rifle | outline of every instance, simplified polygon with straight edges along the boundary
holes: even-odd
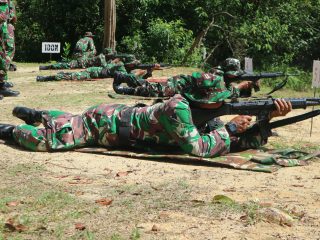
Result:
[[[276,110],[276,106],[273,98],[267,98],[265,99],[260,99],[248,101],[232,102],[223,102],[221,107],[214,109],[203,109],[191,107],[193,123],[198,127],[204,126],[207,122],[217,117],[224,115],[251,115],[256,116],[258,121],[266,120],[269,121],[269,115],[272,111]],[[315,106],[320,105],[320,98],[284,98],[284,100],[291,103],[293,109],[305,109],[309,106]]]
[[[234,135],[239,137],[248,134],[259,132],[262,138],[266,139],[271,136],[271,129],[276,128],[301,121],[310,118],[320,115],[320,109],[316,110],[303,114],[293,117],[280,120],[270,123],[269,115],[273,111],[277,109],[274,103],[274,99],[270,98],[267,99],[259,99],[251,101],[233,102],[224,102],[222,106],[216,109],[207,109],[191,108],[193,122],[198,128],[202,128],[211,120],[217,117],[224,115],[233,115],[237,114],[242,115],[253,115],[257,117],[256,123],[251,126],[248,130],[243,133]],[[320,98],[284,98],[285,101],[291,102],[293,109],[305,109],[309,106],[315,106],[320,105]]]
[[[255,92],[260,91],[260,88],[257,82],[259,79],[268,78],[272,78],[285,77],[285,78],[282,82],[275,86],[275,87],[271,92],[267,93],[270,94],[282,88],[286,85],[289,76],[297,76],[300,74],[289,74],[281,72],[261,72],[263,73],[256,74],[246,73],[239,76],[225,74],[224,76],[224,80],[228,86],[229,83],[239,81],[245,80],[254,82],[253,87],[255,91]]]
[[[155,68],[156,64],[141,64],[131,63],[133,64],[128,63],[130,64],[125,64],[125,69],[126,67],[127,72],[129,72],[135,69],[145,69],[149,71],[150,71],[154,68]],[[161,69],[153,69],[156,70],[163,70],[162,68],[165,67],[170,67],[170,65],[169,64],[165,64],[161,63],[162,64],[159,64],[161,68],[159,68]]]

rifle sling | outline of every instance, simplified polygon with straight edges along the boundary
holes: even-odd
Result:
[[[288,81],[288,77],[286,77],[283,81],[279,83],[268,93],[266,94],[269,95],[275,92],[276,91],[280,90],[281,89],[286,85]]]
[[[320,115],[320,109],[318,110],[310,111],[310,112],[296,116],[280,120],[269,123],[265,123],[269,126],[264,126],[270,130],[273,129],[291,124],[305,120],[316,116]],[[261,127],[264,127],[260,124],[256,123],[255,124],[251,126],[248,130],[242,133],[235,135],[238,137],[248,134],[256,132],[261,130]],[[266,120],[261,120],[264,121]]]
[[[307,113],[292,117],[276,121],[270,123],[270,128],[272,129],[280,127],[291,124],[305,120],[320,115],[320,109],[312,111],[311,111]]]

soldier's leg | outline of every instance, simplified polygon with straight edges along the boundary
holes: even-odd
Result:
[[[91,79],[90,74],[88,71],[80,71],[82,72],[78,72],[66,73],[62,72],[58,73],[55,77],[56,80],[78,80],[80,81],[87,80]]]
[[[52,64],[48,66],[40,66],[39,68],[40,70],[53,69],[70,69],[71,67],[70,68],[70,63],[66,62],[57,62],[59,63]]]
[[[15,51],[15,46],[14,31],[14,27],[13,25],[9,23],[7,26],[8,30],[6,34],[5,32],[4,38],[5,36],[5,41],[7,54],[8,56],[11,60],[12,61],[14,57]]]
[[[14,63],[13,65],[13,60],[15,52],[15,44],[14,31],[15,29],[13,25],[14,24],[8,23],[7,27],[8,29],[8,34],[5,35],[5,41],[7,54],[10,59],[9,71],[16,71],[17,69],[16,65]]]
[[[4,47],[5,45],[3,41],[4,37],[4,33],[7,32],[7,25],[6,23],[2,23],[0,27],[0,95],[4,96],[5,97],[14,96],[18,96],[20,93],[18,91],[14,91],[10,89],[8,89],[8,87],[6,83],[7,79],[8,78],[7,73],[10,63],[10,58],[7,56],[6,51]]]
[[[48,151],[46,135],[46,129],[44,128],[38,128],[30,125],[24,124],[15,127],[13,131],[13,139],[21,146],[29,150],[36,151]]]

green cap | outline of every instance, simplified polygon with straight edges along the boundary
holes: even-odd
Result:
[[[206,73],[194,72],[192,76],[193,85],[184,92],[185,97],[192,102],[199,103],[203,103],[207,104],[221,102],[231,96],[231,92],[226,89],[225,83],[222,76],[216,75],[210,73]]]

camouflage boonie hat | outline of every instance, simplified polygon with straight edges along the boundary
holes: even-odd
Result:
[[[244,74],[245,72],[242,70],[241,69],[240,61],[238,59],[234,58],[227,58],[223,63],[221,67],[225,74],[227,74],[236,75],[236,76]]]
[[[92,32],[85,32],[84,36],[87,37],[93,37],[96,36],[92,34]]]
[[[125,54],[127,55],[123,57],[123,62],[125,62],[127,64],[138,64],[142,63],[140,61],[136,59],[135,55],[131,54]]]
[[[193,86],[188,89],[183,93],[185,97],[192,102],[199,103],[203,103],[207,104],[221,102],[231,96],[231,92],[226,88],[225,83],[222,76],[206,73],[194,72],[192,75],[193,82]]]

